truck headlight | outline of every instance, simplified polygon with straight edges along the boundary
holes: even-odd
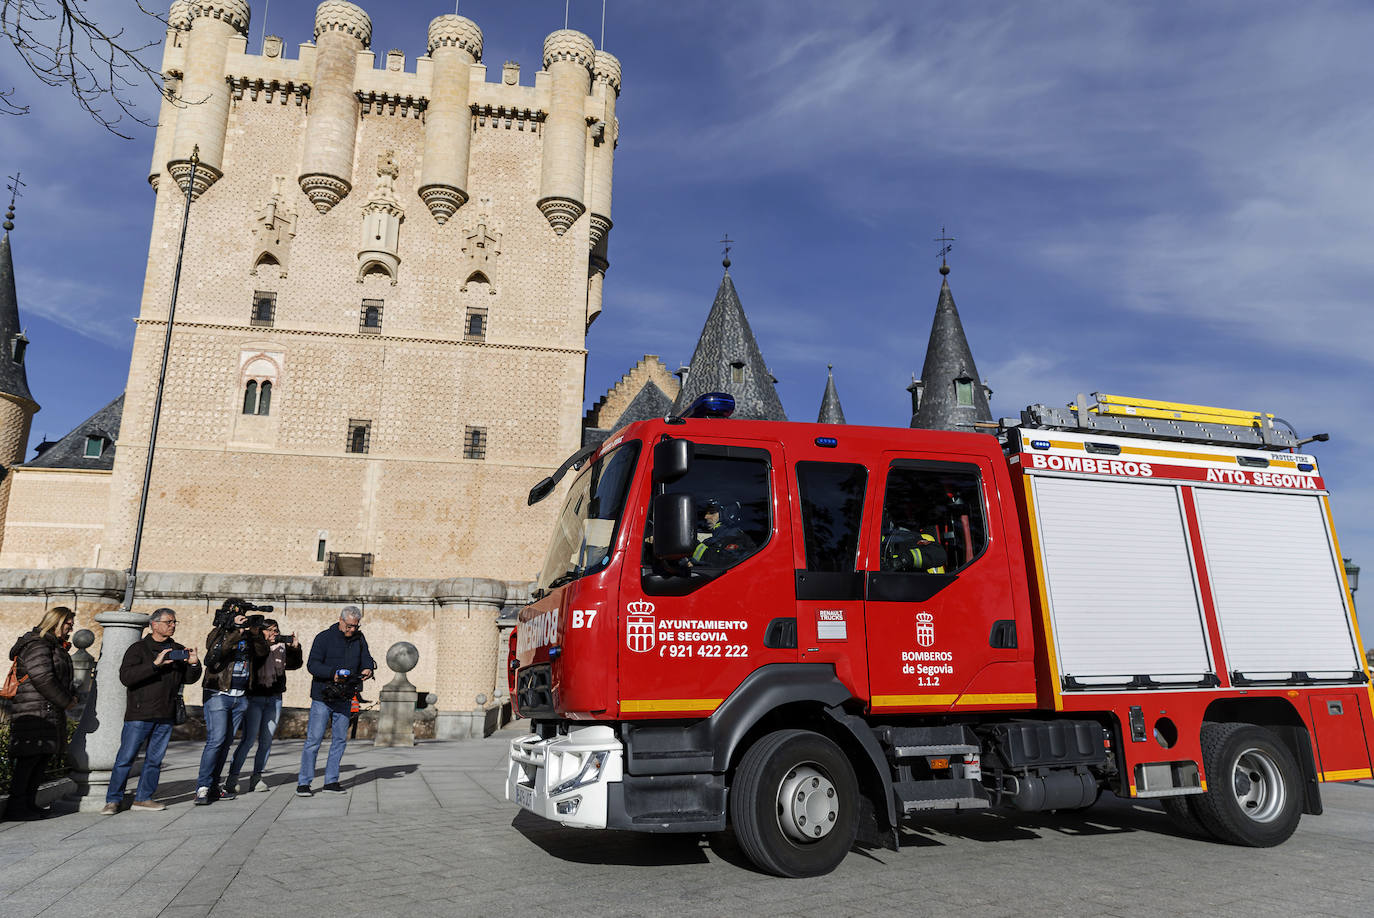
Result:
[[[576,776],[571,779],[561,782],[549,791],[550,796],[559,795],[594,782],[600,778],[609,755],[608,751],[597,751],[588,754]]]

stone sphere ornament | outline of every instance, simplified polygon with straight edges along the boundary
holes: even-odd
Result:
[[[71,638],[71,643],[77,648],[81,650],[85,650],[94,644],[95,637],[94,633],[88,629],[80,629],[73,634]]]
[[[419,653],[416,647],[408,642],[399,642],[392,645],[388,651],[386,657],[387,666],[395,673],[407,673],[414,669],[418,663]]]

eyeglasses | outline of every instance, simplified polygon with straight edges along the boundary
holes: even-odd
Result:
[[[173,619],[162,619],[151,622],[151,624],[160,624],[176,626],[177,620]]]
[[[341,629],[350,630],[355,630],[359,627],[359,623],[353,622],[353,623],[341,621],[340,626]]]

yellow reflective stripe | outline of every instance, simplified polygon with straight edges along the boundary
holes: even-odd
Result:
[[[655,699],[625,700],[620,703],[621,711],[626,713],[641,712],[682,712],[713,711],[722,703],[724,699],[716,698],[714,699]]]
[[[696,561],[700,561],[706,549],[706,542],[699,542],[693,551],[692,559]]]
[[[963,706],[1025,704],[1034,704],[1037,699],[1035,693],[999,693],[993,694],[938,695],[874,695],[871,700],[872,707],[925,706]]]
[[[1321,781],[1344,781],[1368,779],[1374,776],[1374,772],[1367,768],[1363,769],[1353,769],[1322,772],[1321,777]]]
[[[1025,493],[1031,550],[1035,561],[1037,588],[1046,640],[1051,685],[1055,710],[1063,711],[1063,702],[1060,686],[1060,676],[1057,665],[1056,649],[1047,590],[1047,582],[1045,568],[1041,555],[1037,516],[1034,497],[1033,478],[1025,475],[1023,482]]]

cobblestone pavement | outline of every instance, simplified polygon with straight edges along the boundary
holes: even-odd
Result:
[[[190,803],[199,744],[173,743],[159,796],[171,806],[163,813],[124,812],[112,817],[73,813],[35,823],[0,823],[0,913],[4,918],[136,916],[486,916],[779,915],[1138,916],[1369,916],[1374,907],[1374,783],[1324,786],[1325,815],[1305,818],[1294,839],[1273,850],[1233,848],[1180,836],[1156,806],[1105,798],[1087,814],[1019,817],[997,813],[929,816],[904,828],[902,851],[855,850],[830,877],[787,881],[759,875],[726,836],[698,838],[571,830],[522,814],[502,799],[508,730],[481,742],[424,743],[412,749],[380,749],[355,741],[344,758],[345,795],[293,796],[300,742],[279,742],[269,764],[271,790],[196,809]]]

